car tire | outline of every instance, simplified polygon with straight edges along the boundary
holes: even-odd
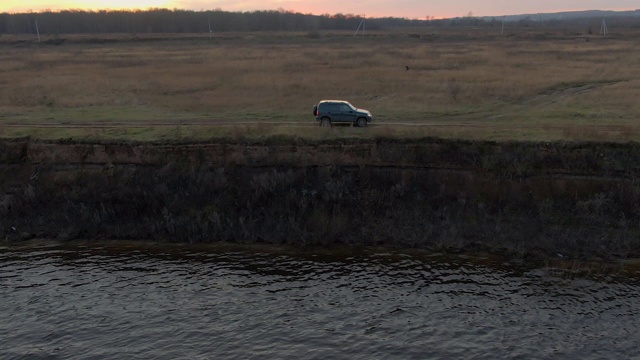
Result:
[[[367,125],[367,120],[364,118],[358,118],[356,121],[356,125],[359,127],[366,127]]]
[[[323,127],[330,127],[331,125],[331,120],[329,118],[325,117],[323,117],[320,122],[320,126]]]

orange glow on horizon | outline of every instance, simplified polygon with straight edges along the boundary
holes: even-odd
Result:
[[[133,1],[119,0],[96,0],[91,5],[87,5],[85,1],[76,1],[72,0],[65,2],[56,2],[56,4],[50,4],[45,0],[43,1],[36,1],[26,6],[22,3],[15,1],[4,4],[0,4],[0,13],[20,13],[57,12],[67,10],[100,11],[106,10],[107,11],[128,10],[132,11],[158,9],[202,11],[219,10],[233,12],[260,11],[266,10],[277,11],[284,10],[281,8],[266,8],[250,10],[245,10],[218,8],[213,7],[209,8],[196,9],[178,6],[171,0],[160,2],[156,0],[137,0]],[[370,18],[385,18],[389,17],[413,19],[414,20],[425,20],[425,17],[415,17],[390,13],[356,13],[345,11],[329,12],[316,9],[309,7],[301,6],[296,9],[283,9],[287,12],[317,15],[327,15],[331,16],[339,14]],[[429,19],[436,20],[451,18],[457,16],[435,16],[431,15]]]
[[[0,12],[14,13],[35,12],[52,11],[71,10],[91,10],[95,11],[100,10],[142,10],[152,8],[175,8],[172,4],[174,0],[93,0],[89,1],[77,0],[64,0],[60,1],[44,0],[31,0],[26,5],[24,1],[12,0],[0,3]]]
[[[328,14],[332,15],[339,14],[376,18],[391,17],[423,20],[427,18],[432,19],[443,19],[467,16],[470,12],[473,16],[496,16],[522,14],[549,13],[588,10],[577,6],[572,8],[561,1],[541,0],[533,6],[514,3],[506,8],[502,0],[495,0],[484,2],[479,11],[477,2],[468,0],[453,0],[449,3],[428,5],[422,0],[404,0],[402,6],[392,3],[374,2],[370,6],[359,1],[337,0],[174,0],[0,0],[0,13],[19,13],[70,10],[68,9],[89,11],[110,10],[182,9],[196,11],[220,10],[232,12],[243,12],[261,10],[284,10],[288,12],[321,15]],[[606,9],[615,11],[634,10],[628,7],[630,0],[608,0]]]
[[[364,16],[371,18],[394,17],[416,19],[424,19],[424,16],[420,17],[403,15],[394,11],[387,12],[379,11],[359,12],[345,11],[330,5],[315,5],[302,1],[289,1],[283,2],[273,1],[270,6],[268,1],[246,1],[241,3],[241,7],[248,6],[252,8],[244,9],[239,6],[233,6],[231,2],[224,2],[229,6],[225,7],[216,6],[216,1],[180,0],[49,0],[30,0],[26,2],[22,0],[0,0],[0,13],[18,13],[75,10],[95,11],[106,10],[130,10],[169,9],[192,10],[196,11],[219,10],[234,12],[241,12],[259,10],[283,10],[288,12],[319,15],[327,14],[332,15],[339,14],[359,16]],[[435,15],[435,19],[443,19],[447,16]]]

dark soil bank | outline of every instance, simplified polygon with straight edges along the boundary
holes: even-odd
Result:
[[[0,240],[16,241],[34,238],[81,239],[128,239],[180,242],[226,242],[309,245],[351,244],[425,248],[456,251],[477,249],[527,255],[561,254],[566,257],[610,259],[640,255],[640,145],[635,143],[504,143],[432,139],[404,140],[381,139],[313,141],[273,137],[264,141],[224,140],[208,143],[110,143],[48,142],[25,139],[0,140]]]

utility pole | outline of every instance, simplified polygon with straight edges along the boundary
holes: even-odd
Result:
[[[210,17],[208,19],[209,38],[210,42],[212,39],[212,31]]]
[[[601,29],[600,33],[603,35],[608,35],[608,28],[605,19],[603,19],[602,22]]]
[[[366,17],[365,15],[359,24],[354,35],[354,37],[357,36],[358,32],[362,26],[362,33],[363,37],[365,35]]]
[[[40,37],[38,23],[36,18],[35,23],[37,33],[38,41],[39,43],[40,41]]]

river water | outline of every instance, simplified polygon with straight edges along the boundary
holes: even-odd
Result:
[[[511,358],[542,359],[623,359],[640,357],[640,284],[634,277],[622,279],[603,277],[597,280],[564,276],[544,268],[527,268],[491,258],[452,257],[367,250],[314,254],[251,248],[127,245],[56,245],[42,244],[0,247],[0,359],[122,359],[126,358],[187,359],[429,359],[433,358],[484,359]]]

